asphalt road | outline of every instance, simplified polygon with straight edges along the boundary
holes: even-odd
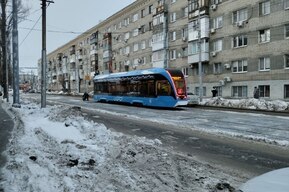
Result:
[[[284,148],[259,142],[249,141],[251,140],[230,137],[226,137],[221,135],[215,135],[196,130],[180,129],[175,125],[156,123],[137,118],[133,118],[129,115],[113,115],[113,113],[108,113],[92,110],[96,107],[101,110],[108,111],[112,111],[117,110],[117,113],[134,113],[135,109],[128,106],[115,107],[115,105],[94,103],[92,102],[82,102],[81,98],[57,96],[55,97],[49,95],[48,100],[59,102],[63,102],[72,105],[77,105],[82,107],[82,111],[86,114],[88,118],[93,120],[99,123],[103,123],[107,128],[130,135],[143,136],[152,139],[158,139],[166,146],[177,152],[196,157],[200,160],[212,164],[230,168],[250,174],[257,175],[276,169],[285,167],[289,167],[289,150]],[[237,118],[241,115],[237,113],[231,116],[236,118],[229,121],[223,122],[221,126],[227,126],[231,129],[234,125],[238,126],[242,126]],[[159,113],[166,113],[166,111],[161,110],[157,110],[146,112],[145,108],[138,108],[139,113],[143,112],[152,117],[155,116]],[[206,109],[203,109],[194,114],[205,116],[206,114]],[[279,128],[278,125],[273,122],[275,132]],[[252,125],[256,125],[256,122],[252,118]],[[215,115],[223,113],[219,110]],[[266,126],[271,126],[268,121]],[[245,123],[251,123],[249,120]],[[279,126],[284,126],[284,124],[280,124]]]
[[[185,154],[189,156],[194,156],[202,161],[217,164],[247,173],[259,175],[268,171],[289,166],[289,152],[276,147],[243,140],[238,140],[230,138],[220,137],[196,131],[189,131],[181,130],[174,126],[162,125],[151,122],[133,119],[127,119],[123,117],[86,110],[82,109],[82,111],[86,113],[88,118],[93,120],[99,123],[103,123],[106,127],[125,134],[141,136],[153,139],[157,139],[161,140],[163,144],[177,151]]]

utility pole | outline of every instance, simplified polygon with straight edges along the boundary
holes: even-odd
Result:
[[[164,68],[168,68],[169,67],[168,64],[168,25],[167,27],[168,23],[168,13],[166,13],[166,10],[165,10],[164,15],[163,31],[164,35],[164,52],[165,50],[164,55]],[[164,9],[167,9],[166,8],[166,1],[164,0],[163,3]]]
[[[47,0],[41,0],[42,2],[42,55],[41,72],[41,108],[45,108],[46,106],[46,69],[47,62],[46,53],[46,10],[47,6],[46,3],[54,3],[53,1]]]
[[[17,0],[13,0],[12,3],[12,9],[13,23],[12,38],[13,56],[13,97],[13,105],[11,106],[15,107],[20,108],[19,95],[19,58],[18,39],[18,18],[17,11],[18,9]]]
[[[6,13],[6,4],[7,2],[3,0],[1,0],[1,12],[2,10],[1,19],[1,33],[2,49],[2,53],[3,73],[3,77],[2,81],[5,83],[3,89],[4,87],[4,94],[3,98],[6,98],[6,101],[9,102],[9,95],[8,91],[9,87],[8,69],[7,54],[7,48],[6,35],[7,31],[6,20],[7,20]]]
[[[202,76],[203,75],[202,72],[202,50],[201,43],[202,45],[201,36],[201,24],[200,7],[200,3],[198,3],[198,42],[199,58],[198,66],[199,80],[199,94],[200,102],[202,102],[203,93],[203,89]]]

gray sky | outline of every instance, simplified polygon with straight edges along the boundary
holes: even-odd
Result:
[[[47,53],[48,53],[63,45],[85,31],[98,24],[100,20],[104,20],[128,5],[134,2],[134,0],[54,0],[54,3],[49,5],[47,9]],[[18,25],[19,39],[19,67],[37,67],[37,61],[41,58],[42,40],[42,33],[41,4],[41,0],[23,0],[23,3],[30,7],[30,13],[28,17]],[[34,26],[35,24],[34,30],[30,30]]]

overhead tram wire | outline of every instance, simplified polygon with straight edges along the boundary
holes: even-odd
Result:
[[[21,42],[19,46],[21,46],[23,43],[34,29],[34,28],[37,24],[41,18],[42,16],[41,14],[40,16],[33,26],[32,29],[31,27],[29,31],[23,40]]]

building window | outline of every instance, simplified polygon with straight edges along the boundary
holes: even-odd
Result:
[[[182,16],[184,17],[188,17],[188,7],[184,7],[183,9],[182,7]]]
[[[186,67],[181,69],[183,70],[182,71],[185,77],[189,76],[188,75],[188,71],[190,70]]]
[[[285,9],[289,9],[289,0],[284,0],[284,7]]]
[[[124,26],[125,26],[129,25],[130,21],[130,20],[131,19],[128,18],[124,19]]]
[[[175,3],[177,1],[175,0],[171,0],[171,4]]]
[[[289,38],[289,24],[286,24],[285,27],[285,38]]]
[[[130,52],[130,47],[128,46],[124,48],[124,54],[129,54]]]
[[[259,71],[266,71],[270,70],[270,58],[268,57],[263,57],[259,59]]]
[[[289,85],[284,85],[284,98],[289,98]]]
[[[170,18],[170,22],[175,22],[176,20],[176,13],[174,11],[172,14],[171,12]]]
[[[185,57],[188,56],[188,51],[187,47],[183,47],[181,50],[181,57]]]
[[[289,54],[287,54],[284,56],[285,68],[289,68]]]
[[[211,28],[217,29],[218,28],[222,28],[223,26],[223,16],[218,16],[220,17],[217,17],[213,19],[212,20],[212,24]]]
[[[217,91],[217,96],[222,96],[222,87],[221,86],[217,86],[215,87]]]
[[[146,41],[144,39],[141,43],[141,49],[145,49],[146,47]]]
[[[149,22],[149,30],[151,31],[153,28],[153,22]]]
[[[199,0],[188,0],[188,8],[189,12],[190,12],[197,10],[199,7]]]
[[[154,52],[153,51],[152,60],[153,61],[163,61],[164,59],[164,51],[162,50]]]
[[[214,4],[218,4],[222,3],[222,0],[211,0],[211,5]]]
[[[232,64],[233,71],[231,72],[235,73],[238,73],[247,72],[247,60],[239,60],[237,61],[233,61]]]
[[[155,34],[153,35],[152,40],[153,43],[160,42],[162,42],[164,39],[164,34],[162,31],[161,33]]]
[[[248,16],[248,12],[247,8],[246,8],[233,12],[233,23],[237,23],[238,22],[247,20]]]
[[[125,32],[124,39],[124,40],[128,40],[130,36],[130,33],[128,31],[126,34]]]
[[[139,32],[139,31],[138,27],[137,29],[134,29],[133,32],[133,37],[137,36]]]
[[[183,28],[182,31],[182,38],[187,38],[188,36],[188,28]]]
[[[190,42],[188,45],[188,54],[191,55],[197,54],[199,52],[198,49],[198,42],[196,41],[192,41],[194,42]]]
[[[170,33],[170,37],[171,41],[175,41],[176,39],[176,31],[174,31]]]
[[[233,86],[232,89],[232,97],[241,98],[247,97],[247,86]]]
[[[222,73],[222,68],[223,70],[222,65],[221,63],[214,63],[213,66],[213,70],[214,74],[218,74]]]
[[[217,51],[215,52],[219,51],[222,51],[222,44],[223,46],[222,42],[223,43],[222,39],[219,39],[213,42],[213,51]]]
[[[170,60],[175,60],[176,58],[176,50],[171,50],[170,53]]]
[[[150,5],[148,8],[148,13],[151,14],[152,14],[153,6],[154,5]]]
[[[241,47],[246,46],[247,46],[247,36],[245,35],[241,35],[239,36],[233,37],[233,48]]]
[[[145,9],[142,9],[141,12],[141,18],[145,17]]]
[[[259,33],[259,43],[260,43],[270,42],[270,29],[266,29],[264,30],[260,30]]]
[[[134,43],[134,47],[133,45],[134,51],[138,51],[138,47],[139,47],[138,43]]]
[[[138,13],[137,13],[133,15],[133,22],[136,22],[138,19]]]
[[[195,87],[195,91],[196,95],[200,95],[199,91],[199,87]],[[204,96],[208,95],[206,93],[206,87],[203,87],[203,96]]]
[[[262,16],[270,14],[270,1],[269,0],[267,1],[261,2],[259,5],[259,15]]]
[[[260,85],[258,86],[259,88],[259,93],[260,97],[270,97],[270,86],[268,85]]]
[[[163,14],[159,14],[153,17],[153,26],[155,26],[163,23],[164,21],[164,14],[162,13]]]

